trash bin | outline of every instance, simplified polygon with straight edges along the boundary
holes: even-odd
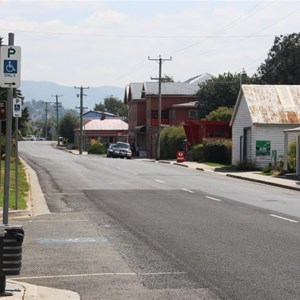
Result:
[[[24,237],[24,231],[22,225],[4,225],[4,234],[0,235],[0,276],[16,275],[20,274],[21,267],[22,253],[22,245]]]

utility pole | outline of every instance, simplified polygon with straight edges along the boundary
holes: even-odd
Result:
[[[80,127],[79,144],[79,154],[82,154],[83,142],[83,96],[86,96],[83,92],[84,89],[89,89],[89,87],[78,87],[74,86],[75,89],[80,89],[80,93],[79,95],[77,94],[80,98]]]
[[[46,106],[45,111],[46,120],[45,124],[46,122],[45,129],[45,140],[48,140],[48,104],[52,103],[53,102],[48,102],[44,101],[44,102]]]
[[[56,98],[56,101],[52,103],[55,103],[56,107],[56,129],[57,141],[57,145],[58,147],[60,143],[59,140],[59,118],[58,111],[59,105],[63,104],[60,102],[58,102],[58,98],[64,96],[62,95],[53,95],[51,96]]]
[[[159,77],[157,78],[152,78],[150,79],[157,80],[158,80],[158,120],[157,133],[156,152],[156,160],[159,160],[160,158],[160,142],[161,122],[161,116],[162,104],[161,93],[162,73],[162,63],[165,61],[170,61],[172,60],[172,56],[168,59],[162,59],[160,54],[158,59],[152,59],[149,57],[148,56],[148,60],[158,62],[159,66]]]

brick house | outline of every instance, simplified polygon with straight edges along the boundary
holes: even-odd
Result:
[[[154,158],[155,154],[155,143],[157,134],[158,122],[158,82],[145,82],[143,83],[132,83],[127,86],[125,92],[124,103],[127,104],[129,109],[128,120],[129,127],[128,132],[130,143],[135,145],[139,152],[140,157]],[[182,124],[187,119],[196,119],[196,93],[199,88],[198,82],[193,83],[181,82],[163,82],[161,86],[161,96],[162,100],[161,109],[161,126],[178,125]]]

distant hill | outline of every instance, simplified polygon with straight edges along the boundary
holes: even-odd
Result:
[[[20,89],[22,92],[22,94],[25,98],[24,101],[27,102],[34,100],[38,101],[40,100],[50,102],[55,102],[55,95],[64,95],[58,98],[58,101],[61,102],[63,107],[70,109],[74,109],[80,105],[80,98],[75,95],[80,94],[80,90],[73,87],[63,86],[52,82],[36,81],[29,81],[23,80]],[[83,92],[87,95],[83,97],[83,106],[91,110],[93,109],[95,104],[102,103],[104,98],[111,96],[111,95],[123,101],[125,88],[118,87],[114,86],[102,86],[98,87],[91,87]]]

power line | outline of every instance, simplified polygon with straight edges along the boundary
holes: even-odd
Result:
[[[95,38],[95,37],[110,38],[115,38],[120,39],[118,38],[131,39],[227,39],[231,38],[233,39],[238,38],[245,37],[245,35],[226,35],[228,36],[220,35],[214,35],[216,34],[210,35],[125,35],[97,34],[90,34],[82,33],[84,34],[76,33],[72,33],[52,32],[36,31],[20,30],[16,29],[13,31],[18,32],[49,35],[66,36],[92,37]],[[273,35],[253,35],[253,37],[262,38],[275,36]],[[1,29],[4,30],[9,30],[7,29]]]

